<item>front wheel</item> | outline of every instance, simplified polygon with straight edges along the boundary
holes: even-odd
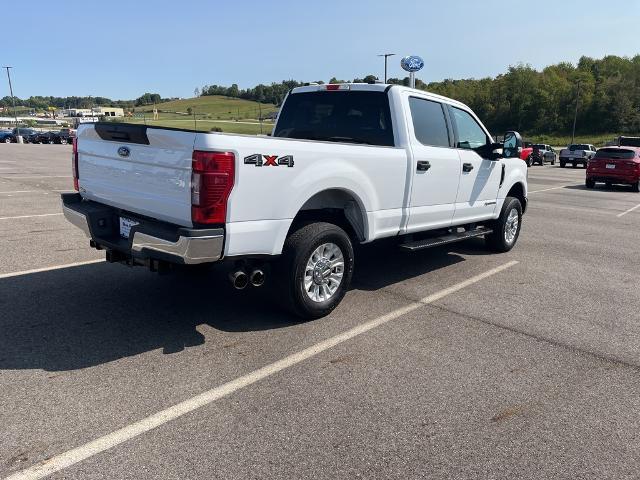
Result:
[[[555,165],[556,161],[555,154],[552,158],[551,163],[552,166]]]
[[[305,319],[316,319],[327,315],[340,303],[347,291],[353,274],[354,260],[353,246],[349,237],[343,229],[333,224],[322,222],[304,224],[288,236],[284,246],[283,254],[278,263],[275,288],[279,291],[285,307],[293,313]]]
[[[516,243],[521,229],[522,219],[522,206],[519,200],[513,197],[507,197],[503,205],[500,216],[492,225],[493,232],[485,237],[487,246],[491,249],[497,252],[507,252],[511,250]]]
[[[533,159],[531,154],[527,159],[527,166],[530,167],[533,165]]]

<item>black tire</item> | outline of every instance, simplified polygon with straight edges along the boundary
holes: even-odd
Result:
[[[4,143],[11,143],[11,141],[12,141],[10,137],[8,137],[4,139]]]
[[[566,164],[565,162],[561,160],[560,163],[560,168],[565,168]]]
[[[515,246],[521,230],[522,220],[522,206],[519,200],[514,197],[507,197],[504,202],[499,218],[491,224],[493,232],[485,237],[486,244],[491,250],[502,253],[510,251]],[[515,208],[518,220],[517,229],[512,239],[507,240],[507,235],[508,219],[510,214]]]
[[[273,286],[278,292],[284,307],[296,315],[305,319],[316,319],[327,315],[341,302],[349,287],[353,272],[354,264],[354,252],[350,238],[343,229],[333,224],[322,222],[316,222],[302,225],[289,235],[285,242],[283,253],[276,266],[275,282]],[[344,259],[342,278],[335,292],[326,300],[316,301],[311,298],[305,288],[305,274],[307,270],[307,264],[315,250],[325,244],[332,244],[338,247]]]
[[[636,192],[640,192],[640,179],[639,181],[632,185],[632,191]]]
[[[595,183],[597,183],[592,179],[586,179],[585,186],[586,184],[586,188],[591,189],[592,189],[595,187]]]
[[[533,165],[533,160],[532,155],[528,155],[530,156],[527,159],[527,166],[530,167]]]
[[[572,168],[577,168],[577,163],[575,162],[573,162],[572,166],[574,167]]]
[[[66,139],[61,139],[60,142],[60,144],[65,145],[68,143]]]
[[[551,163],[552,166],[556,164],[556,159],[555,154],[552,158]]]
[[[612,183],[610,182],[605,182],[605,185],[607,189],[611,189],[612,187]]]

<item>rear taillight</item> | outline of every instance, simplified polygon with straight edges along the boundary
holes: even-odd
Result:
[[[192,157],[191,201],[192,207],[192,220],[194,224],[220,224],[226,221],[227,202],[234,184],[235,162],[234,153],[225,152],[194,151]]]
[[[72,141],[73,150],[72,151],[72,163],[73,181],[74,189],[79,192],[79,185],[78,162],[78,155],[77,138],[73,138]]]

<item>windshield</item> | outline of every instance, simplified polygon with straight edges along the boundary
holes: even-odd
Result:
[[[631,150],[624,149],[610,148],[602,148],[597,151],[594,158],[619,159],[633,159],[635,156],[635,152]]]
[[[341,142],[388,146],[394,145],[388,97],[386,93],[374,91],[318,91],[292,94],[288,96],[279,117],[274,135],[278,137]]]
[[[574,144],[576,145],[571,145],[569,148],[570,151],[581,150],[590,150],[589,145],[583,144]]]

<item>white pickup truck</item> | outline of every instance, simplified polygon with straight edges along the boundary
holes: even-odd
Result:
[[[374,84],[330,84],[295,88],[289,93],[281,109],[271,137],[202,132],[119,123],[99,123],[79,126],[73,153],[74,184],[78,193],[62,194],[64,216],[88,235],[92,247],[105,250],[107,260],[163,270],[177,264],[226,263],[234,287],[261,286],[270,275],[277,277],[271,283],[289,309],[306,319],[327,315],[346,294],[354,268],[354,243],[365,243],[387,237],[397,237],[400,249],[415,250],[484,235],[492,251],[509,251],[517,241],[527,201],[527,167],[518,157],[523,142],[517,132],[506,132],[504,145],[495,143],[484,126],[468,107],[454,100],[401,86]]]

